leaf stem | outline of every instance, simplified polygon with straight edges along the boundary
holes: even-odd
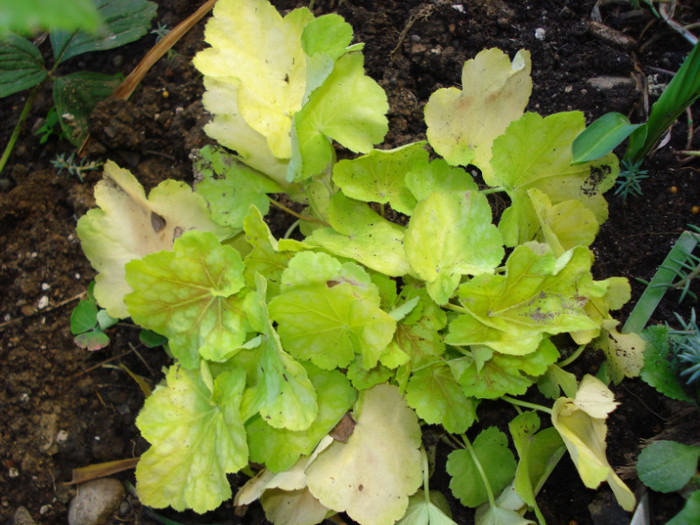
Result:
[[[41,86],[43,82],[33,88],[28,97],[4,151],[0,160],[0,172],[1,174],[13,150],[19,135],[22,125],[28,116]]]
[[[464,443],[465,448],[467,449],[479,473],[486,490],[489,503],[490,507],[496,507],[494,495],[488,479],[484,470],[469,440],[465,434],[462,434],[461,437]]]
[[[574,362],[582,354],[586,347],[585,343],[584,345],[580,345],[569,357],[562,361],[556,364],[561,368],[563,368]]]
[[[326,222],[316,218],[302,215],[282,204],[276,200],[268,196],[269,201],[274,205],[280,209],[293,216],[300,220],[309,222],[313,222],[321,224],[325,226],[329,226]]]
[[[442,307],[459,313],[469,313],[469,311],[465,308],[461,306],[453,304],[448,302]]]
[[[499,398],[514,405],[532,409],[541,411],[551,415],[553,410],[549,408],[542,405],[520,400],[506,395],[504,395]]]
[[[506,190],[505,186],[497,186],[499,187],[495,187],[484,189],[479,192],[485,195],[501,192],[505,192]]]

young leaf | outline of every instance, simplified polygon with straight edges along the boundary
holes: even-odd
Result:
[[[97,324],[97,318],[98,308],[94,302],[87,300],[81,300],[73,311],[70,318],[70,326],[72,334],[75,335],[85,332],[94,328]]]
[[[54,59],[57,65],[75,56],[88,52],[112,49],[137,40],[148,32],[152,19],[156,14],[157,4],[146,0],[95,0],[99,15],[104,22],[103,30],[95,34],[91,34],[78,31],[72,32],[60,30],[54,30],[50,33]]]
[[[355,410],[355,428],[346,443],[336,441],[321,453],[307,468],[307,484],[312,494],[324,505],[338,512],[346,512],[353,519],[361,523],[373,523],[379,525],[391,525],[405,514],[408,504],[408,497],[418,489],[422,482],[422,463],[419,448],[421,444],[421,433],[415,413],[406,405],[398,389],[394,386],[383,384],[361,392]]]
[[[244,287],[243,264],[239,253],[229,246],[221,245],[212,232],[187,232],[174,242],[173,251],[158,252],[126,264],[126,279],[133,291],[125,297],[125,302],[134,322],[168,337],[170,349],[185,368],[199,367],[200,356],[215,361],[223,361],[231,357],[244,342],[249,328],[242,306],[242,299],[235,295]]]
[[[502,134],[510,123],[521,116],[527,104],[532,88],[530,55],[528,51],[520,50],[511,62],[506,54],[496,48],[481,51],[474,59],[465,62],[462,72],[462,91],[456,88],[442,88],[432,94],[425,108],[425,118],[427,126],[427,137],[431,146],[451,165],[463,165],[474,164],[481,170],[487,184],[494,186],[490,168],[491,150],[494,139]]]
[[[12,33],[0,35],[0,98],[8,96],[12,94],[32,87],[43,81],[48,75],[41,52],[28,40]]]
[[[88,133],[88,120],[90,115],[99,102],[108,98],[121,82],[121,75],[109,75],[84,71],[80,71],[64,76],[55,77],[53,87],[54,101],[60,124],[65,137],[76,147],[83,142]]]
[[[535,525],[534,521],[525,518],[515,511],[497,506],[483,505],[476,510],[474,518],[475,525]]]
[[[405,239],[405,249],[412,271],[427,283],[427,288],[431,298],[441,305],[445,304],[454,293],[463,275],[477,275],[492,272],[501,261],[504,254],[501,235],[491,221],[491,209],[485,196],[479,192],[469,191],[465,192],[435,192],[426,199],[419,202],[415,208],[407,229]]]
[[[475,455],[485,472],[493,493],[499,493],[512,479],[516,469],[516,462],[513,454],[508,448],[508,440],[506,435],[495,427],[489,427],[479,433],[472,446]],[[450,482],[450,489],[463,505],[471,507],[476,507],[488,500],[486,489],[473,458],[467,449],[459,449],[449,453],[446,465],[446,469],[452,478]]]
[[[651,443],[640,452],[636,467],[639,479],[648,487],[657,492],[667,493],[679,491],[692,480],[695,475],[700,454],[700,446],[692,446],[666,440],[659,440]]]
[[[175,239],[184,232],[194,229],[216,232],[218,239],[226,239],[232,232],[219,226],[210,219],[205,201],[182,182],[166,180],[153,189],[147,200],[143,188],[129,171],[119,167],[109,160],[104,167],[104,179],[95,186],[95,198],[99,209],[92,209],[78,221],[77,232],[84,252],[94,268],[98,271],[94,292],[97,301],[113,318],[124,318],[130,316],[122,299],[131,290],[124,277],[124,265],[129,261],[157,251],[170,249]]]
[[[213,391],[208,389],[198,370],[186,370],[176,365],[168,369],[165,383],[158,386],[147,400],[135,423],[152,446],[141,457],[136,469],[137,492],[144,505],[159,508],[170,506],[179,511],[189,508],[201,513],[214,509],[231,496],[230,484],[225,475],[238,471],[248,464],[248,452],[244,428],[239,409],[245,382],[245,373],[241,370],[224,371],[214,378]]]
[[[579,164],[596,160],[610,153],[630,135],[640,124],[633,125],[626,116],[616,112],[609,112],[600,117],[592,123],[573,140],[572,147],[572,164]]]

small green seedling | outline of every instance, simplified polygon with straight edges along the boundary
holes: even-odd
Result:
[[[70,320],[71,332],[75,335],[74,342],[80,347],[92,351],[100,350],[108,345],[110,341],[108,335],[104,332],[119,321],[109,316],[105,310],[98,307],[93,294],[94,281],[88,289],[87,299],[81,300],[72,312]]]
[[[57,155],[56,158],[51,161],[52,166],[58,169],[59,173],[64,170],[68,171],[72,175],[73,175],[81,181],[79,182],[84,182],[85,172],[99,169],[104,164],[100,161],[88,161],[87,159],[75,160],[75,151],[68,156],[68,157],[63,153]]]
[[[55,106],[52,106],[48,113],[44,123],[34,133],[34,135],[40,137],[39,144],[45,144],[52,135],[56,135],[60,139],[64,138],[64,134],[60,129],[60,124],[57,112]]]

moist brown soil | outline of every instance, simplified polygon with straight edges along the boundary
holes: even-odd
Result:
[[[4,174],[0,202],[0,522],[9,523],[19,505],[27,508],[38,524],[64,524],[74,488],[66,485],[73,468],[140,455],[147,446],[133,423],[144,399],[140,389],[120,365],[157,383],[166,360],[162,351],[143,348],[134,327],[124,322],[109,330],[110,347],[92,354],[75,346],[69,328],[70,311],[95,274],[81,252],[75,232],[76,219],[93,205],[92,189],[100,174],[88,173],[84,183],[49,164],[58,153],[71,153],[70,145],[53,137],[43,146],[33,134],[52,105],[48,87],[39,97]],[[666,83],[690,49],[687,42],[645,10],[634,11],[627,2],[601,7],[603,29],[590,21],[594,1],[515,0],[423,1],[328,0],[315,2],[315,13],[339,12],[355,29],[356,40],[365,42],[366,69],[387,90],[391,108],[386,146],[396,146],[426,137],[422,110],[430,94],[438,88],[459,85],[462,63],[483,49],[497,46],[512,56],[521,48],[531,50],[534,86],[529,109],[544,114],[581,109],[589,122],[607,111],[621,111],[637,122],[644,120],[644,83]],[[189,61],[202,46],[202,22],[152,69],[128,102],[103,102],[92,117],[90,159],[111,159],[132,170],[148,189],[167,177],[193,181],[190,151],[211,142],[200,130],[208,118],[201,105],[202,80]],[[674,153],[686,149],[700,149],[698,134],[688,143],[687,119],[683,118],[673,128],[670,142],[645,164],[650,178],[643,183],[644,195],[625,202],[609,193],[610,217],[595,243],[596,277],[625,276],[632,282],[633,304],[645,287],[635,279],[649,279],[687,223],[699,224],[692,206],[700,206],[699,164]],[[625,468],[632,489],[642,490],[632,466],[644,441],[663,431],[686,443],[698,439],[697,410],[673,419],[683,406],[668,401],[638,379],[613,387],[620,406],[609,419],[608,455],[612,465]],[[609,489],[585,490],[568,458],[563,458],[538,498],[549,524],[626,523],[630,517],[609,508]],[[121,49],[77,57],[62,67],[62,72],[84,69],[127,74],[156,39],[151,35]],[[207,515],[164,513],[183,523],[265,523],[260,507],[235,512],[228,502],[218,512]],[[0,144],[5,145],[27,95],[19,93],[0,101]],[[198,2],[160,0],[157,20],[173,27],[198,7]],[[663,523],[683,505],[680,497],[653,495],[652,502],[655,523]],[[155,523],[134,497],[109,523]],[[668,294],[652,322],[673,322],[673,310],[688,318],[692,301],[677,304],[677,295]],[[495,404],[484,404],[479,413],[483,423],[503,426],[511,416]],[[687,23],[700,21],[700,5],[690,0],[679,1],[675,18]],[[576,364],[579,373],[595,371],[601,356],[589,355]],[[471,523],[472,512],[449,500],[457,523]],[[448,479],[438,474],[430,485],[449,496]],[[282,233],[287,217],[273,213],[269,220]],[[302,5],[296,1],[273,1],[282,10]],[[615,76],[613,86],[600,87],[595,79]],[[117,476],[133,483],[132,471]],[[245,478],[232,475],[231,482],[238,486]],[[438,462],[444,461],[445,450],[438,449]]]

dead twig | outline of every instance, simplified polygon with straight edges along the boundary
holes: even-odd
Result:
[[[0,323],[0,331],[4,330],[8,326],[18,323],[28,318],[41,314],[49,313],[70,303],[80,299],[86,295],[85,290],[77,295],[68,299],[62,301],[54,305],[40,310],[36,310],[29,314],[13,319]]]

